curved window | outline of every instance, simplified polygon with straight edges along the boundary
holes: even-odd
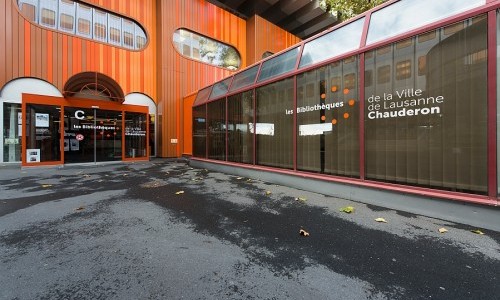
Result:
[[[238,52],[234,47],[185,29],[177,29],[173,35],[173,42],[176,49],[182,56],[215,66],[225,68],[231,70],[237,70],[241,64],[241,58]]]
[[[140,25],[133,21],[119,15],[105,11],[77,1],[65,0],[18,0],[17,3],[22,14],[26,19],[42,26],[66,33],[74,34],[78,36],[133,50],[141,50],[147,45],[147,38],[145,32]]]
[[[371,16],[369,29],[367,39],[367,45],[411,30],[471,9],[485,4],[487,0],[470,0],[466,1],[446,0],[437,1],[435,0],[422,0],[418,1],[406,0],[402,0],[375,12]]]

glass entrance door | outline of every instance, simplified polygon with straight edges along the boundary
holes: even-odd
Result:
[[[102,110],[90,108],[65,107],[64,120],[64,163],[82,163],[121,160],[122,156],[121,112],[117,111]]]

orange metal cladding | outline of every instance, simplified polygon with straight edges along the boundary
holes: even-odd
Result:
[[[156,0],[89,0],[85,2],[95,5],[111,12],[131,18],[143,26],[147,34],[149,43],[143,51],[132,51],[112,46],[45,28],[25,20],[14,0],[1,0],[0,5],[0,65],[0,89],[10,80],[21,77],[34,77],[42,79],[52,84],[62,91],[65,83],[72,76],[81,72],[92,71],[105,74],[117,81],[126,95],[132,92],[142,92],[156,101],[157,97],[156,36]]]
[[[261,55],[266,51],[277,52],[297,43],[300,39],[259,17],[254,17],[247,21],[242,19],[203,0],[194,0],[190,1],[180,0],[163,1],[157,0],[159,26],[159,36],[162,43],[159,47],[159,61],[162,68],[158,86],[159,112],[162,116],[162,137],[163,145],[160,156],[176,157],[182,154],[189,154],[192,147],[191,118],[191,107],[187,104],[191,100],[183,100],[185,96],[235,73],[225,69],[212,66],[183,57],[173,48],[172,33],[179,28],[185,28],[233,46],[238,50],[241,56],[241,69],[261,59]],[[178,139],[178,144],[171,143],[171,139]]]
[[[182,129],[183,133],[182,150],[182,155],[192,155],[192,127],[193,123],[192,116],[192,106],[196,98],[196,92],[184,97],[183,103],[183,107],[184,111],[183,116],[183,127]]]
[[[262,59],[262,55],[266,52],[276,53],[291,46],[301,42],[301,39],[275,25],[256,15],[247,21],[248,40],[253,42],[247,44],[247,49],[249,65]]]

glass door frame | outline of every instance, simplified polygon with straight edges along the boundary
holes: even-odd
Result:
[[[149,114],[148,107],[135,105],[126,105],[111,101],[76,98],[67,98],[41,95],[27,94],[22,94],[22,106],[23,132],[27,132],[27,109],[28,105],[44,105],[60,107],[60,123],[59,127],[60,137],[59,149],[60,153],[60,160],[28,163],[26,154],[27,148],[27,135],[23,134],[22,138],[21,161],[21,165],[24,167],[43,166],[60,165],[64,164],[65,159],[64,148],[64,121],[65,107],[78,107],[96,110],[109,110],[121,112],[122,116],[121,124],[123,130],[125,128],[125,116],[127,112],[140,113],[146,115],[146,146],[149,142]],[[122,142],[122,161],[145,161],[150,159],[150,154],[149,147],[146,147],[146,156],[127,158],[125,154],[125,142]],[[125,130],[122,131],[122,141],[125,141]],[[96,159],[94,152],[94,164]]]

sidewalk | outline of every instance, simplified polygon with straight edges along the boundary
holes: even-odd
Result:
[[[261,181],[257,178],[240,177],[191,167],[181,160],[157,160],[144,163],[38,169],[0,167],[0,287],[0,299],[267,299],[495,299],[500,293],[500,232],[482,230],[484,236],[470,231],[477,228],[336,198]],[[345,206],[353,206],[355,210],[350,215],[339,211]],[[308,237],[298,235],[301,228],[309,233]],[[440,233],[439,228],[446,228],[448,232]],[[375,222],[382,217],[387,223]]]

